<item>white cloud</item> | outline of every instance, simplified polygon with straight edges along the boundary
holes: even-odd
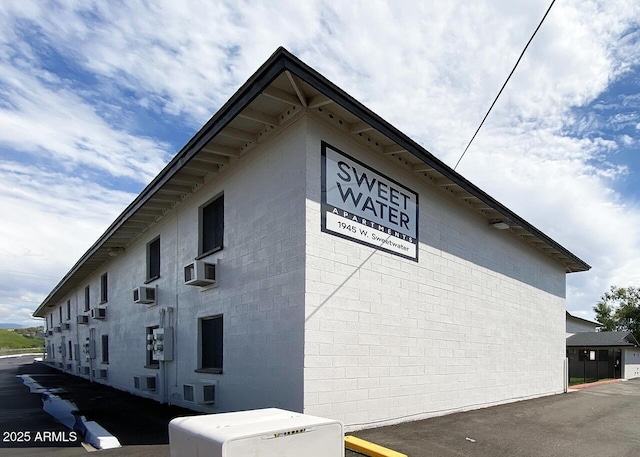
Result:
[[[118,105],[136,105],[199,127],[280,44],[284,46],[451,165],[455,163],[548,6],[548,1],[364,2],[283,1],[279,2],[162,2],[35,1],[2,2],[0,16],[0,93],[0,140],[21,152],[58,158],[73,174],[83,165],[113,176],[148,181],[167,158],[167,144],[121,126],[129,113],[118,113]],[[598,132],[607,127],[598,116],[577,116],[571,111],[594,101],[612,82],[630,72],[640,61],[637,32],[640,3],[621,0],[571,0],[557,2],[458,171],[593,265],[592,272],[569,276],[568,309],[587,313],[596,298],[612,284],[627,285],[638,281],[636,259],[640,257],[640,240],[635,230],[640,214],[636,205],[614,191],[614,183],[629,172],[628,165],[612,164],[608,157],[637,140],[627,134],[604,140]],[[95,86],[74,84],[73,76],[48,70],[41,55],[23,35],[28,32],[95,78]],[[72,193],[60,188],[60,198],[50,204],[68,210],[67,223],[74,223],[73,206],[62,202]],[[65,243],[64,235],[33,234]],[[619,102],[632,107],[638,101],[630,95]],[[30,238],[25,235],[13,244],[28,247]],[[35,207],[43,221],[48,220],[44,208]],[[635,118],[613,120],[636,124]],[[109,206],[126,197],[115,195]],[[600,102],[594,109],[612,108]],[[78,259],[67,254],[67,264]],[[113,89],[113,99],[103,99]]]
[[[57,172],[52,172],[31,166],[8,162],[0,162],[0,200],[3,210],[3,221],[0,225],[0,304],[3,310],[0,314],[0,322],[15,315],[13,310],[30,308],[31,313],[75,262],[135,196],[129,193],[110,190],[95,184]],[[20,323],[28,323],[23,319]]]

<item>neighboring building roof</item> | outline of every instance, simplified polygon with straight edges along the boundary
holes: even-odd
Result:
[[[591,321],[586,319],[575,316],[566,311],[566,318],[570,318],[581,322],[587,324],[591,325],[595,327],[599,327],[603,325],[602,324],[598,322]]]
[[[253,147],[269,139],[299,118],[304,113],[308,113],[350,136],[377,153],[398,159],[397,163],[420,177],[436,191],[466,205],[469,209],[483,216],[489,223],[506,222],[513,236],[544,253],[563,265],[567,273],[590,270],[589,265],[460,175],[425,149],[283,48],[279,48],[219,110],[134,200],[67,273],[36,310],[34,316],[45,317],[47,307],[54,307],[100,266],[123,250],[128,244],[224,169]]]
[[[638,342],[630,331],[618,331],[614,332],[582,332],[574,334],[566,339],[566,347],[611,347],[628,346],[632,347],[640,345]]]

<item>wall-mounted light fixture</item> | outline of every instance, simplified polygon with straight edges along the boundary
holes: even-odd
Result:
[[[494,228],[500,230],[505,230],[510,228],[509,224],[503,220],[495,220],[490,222],[490,225]]]
[[[123,247],[114,247],[116,248],[111,248],[107,250],[107,254],[111,257],[115,257],[117,256],[125,250]]]

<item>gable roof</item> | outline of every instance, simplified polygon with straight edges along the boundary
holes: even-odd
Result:
[[[283,48],[279,49],[261,66],[193,137],[105,231],[54,288],[35,312],[33,316],[44,317],[47,307],[53,307],[92,273],[170,211],[257,144],[262,143],[306,113],[310,114],[344,132],[377,153],[397,158],[400,165],[415,173],[436,190],[460,202],[486,218],[488,223],[500,221],[508,224],[511,234],[561,263],[567,273],[589,270],[589,265],[470,182],[397,129]]]
[[[602,325],[601,323],[588,320],[571,314],[567,311],[566,312],[566,318],[568,319],[572,319],[580,322],[581,323],[590,325],[594,327],[601,327]]]
[[[566,339],[566,347],[612,347],[625,346],[634,347],[639,345],[639,343],[630,331],[618,331],[614,332],[582,332],[574,334]]]

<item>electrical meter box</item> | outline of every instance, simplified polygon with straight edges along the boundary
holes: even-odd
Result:
[[[170,457],[250,457],[254,456],[267,457],[344,457],[344,435],[342,422],[274,408],[256,410],[175,418],[169,424]]]
[[[164,361],[173,361],[173,327],[165,327],[163,328],[157,328],[153,329],[151,337],[151,350],[153,350],[153,355],[155,360]]]

